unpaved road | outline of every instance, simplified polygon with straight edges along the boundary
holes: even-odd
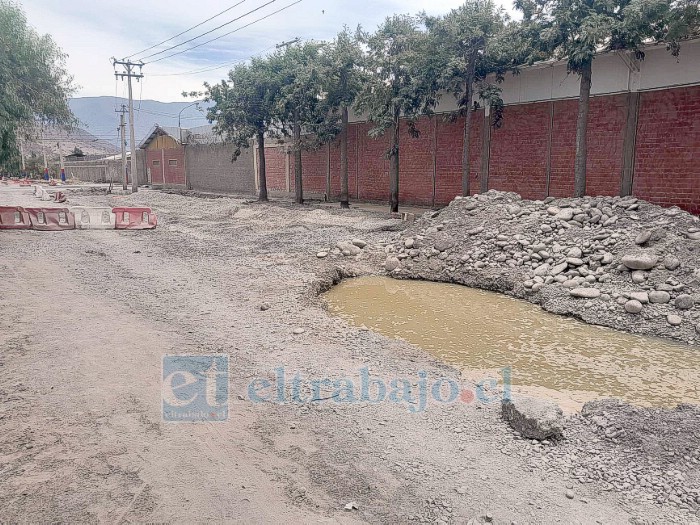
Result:
[[[458,377],[458,373],[405,343],[351,327],[327,313],[311,291],[336,262],[315,258],[317,250],[359,236],[371,244],[387,240],[387,218],[356,210],[345,214],[308,207],[248,204],[239,199],[200,199],[145,190],[132,197],[70,194],[71,204],[152,205],[161,220],[155,232],[79,231],[60,232],[2,231],[0,236],[0,522],[336,523],[479,522],[488,514],[495,523],[596,523],[691,522],[696,516],[672,506],[625,500],[595,484],[573,484],[574,499],[565,497],[569,476],[539,467],[525,453],[502,453],[504,439],[511,448],[525,447],[500,420],[498,405],[463,404],[431,405],[424,413],[410,413],[404,403],[252,403],[246,387],[255,377],[273,379],[277,366],[307,377],[353,377],[362,366],[379,376],[415,378],[420,369],[432,376]],[[225,353],[230,356],[230,419],[219,423],[166,423],[161,420],[161,362],[163,354],[202,354]],[[0,204],[37,205],[27,190],[0,188]],[[351,262],[357,269],[377,267],[369,254]],[[357,509],[343,510],[352,501]]]

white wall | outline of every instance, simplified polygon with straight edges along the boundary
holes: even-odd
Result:
[[[614,52],[598,55],[593,62],[592,95],[600,95],[667,88],[685,85],[700,84],[700,39],[682,44],[680,56],[676,59],[662,46],[657,46],[647,49],[645,59],[641,61],[631,61],[628,54]],[[517,104],[560,99],[577,98],[579,93],[579,77],[575,74],[567,74],[565,62],[542,64],[522,69],[518,75],[507,74],[504,81],[500,84],[503,99],[506,104]],[[442,113],[454,111],[456,107],[454,96],[450,93],[444,93],[435,112]],[[350,111],[349,122],[361,122],[366,120],[363,116]]]

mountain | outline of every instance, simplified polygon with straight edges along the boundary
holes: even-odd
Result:
[[[69,132],[60,127],[48,126],[41,131],[37,130],[33,137],[23,141],[23,151],[27,158],[36,157],[43,157],[44,152],[51,163],[58,160],[59,144],[61,154],[65,156],[69,155],[79,149],[84,155],[91,156],[111,155],[117,153],[118,145],[93,135],[83,129],[77,128],[73,129]]]
[[[150,100],[134,100],[134,107],[135,138],[137,145],[144,139],[155,124],[174,127],[178,127],[178,115],[181,111],[181,126],[186,129],[209,124],[205,117],[206,105],[200,104],[203,111],[199,111],[195,105],[190,106],[192,102],[177,102],[167,103]],[[124,105],[128,108],[128,100],[117,97],[101,96],[103,97],[86,97],[74,98],[69,101],[70,107],[79,122],[78,126],[94,136],[118,146],[119,142],[117,131],[119,123],[119,113],[114,111]],[[129,142],[128,127],[126,137]],[[128,112],[125,118],[128,124]]]

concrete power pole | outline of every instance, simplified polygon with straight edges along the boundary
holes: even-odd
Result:
[[[134,123],[133,97],[132,84],[132,78],[140,79],[144,77],[141,73],[141,69],[144,64],[140,62],[136,63],[129,61],[119,61],[113,58],[112,61],[114,68],[118,65],[124,68],[122,72],[114,72],[117,78],[121,77],[122,81],[126,76],[128,83],[129,114],[131,161],[132,193],[138,192],[138,185],[135,138]],[[137,66],[139,69],[139,73],[134,72]]]
[[[127,167],[126,144],[126,127],[125,118],[126,106],[122,105],[122,109],[117,111],[120,112],[120,127],[119,125],[120,133],[121,151],[122,161],[122,186],[124,191],[128,190],[127,189]]]

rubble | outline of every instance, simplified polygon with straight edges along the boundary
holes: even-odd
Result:
[[[387,258],[385,268],[393,277],[450,282],[501,292],[539,304],[550,312],[577,317],[587,322],[644,334],[674,338],[693,344],[700,343],[695,327],[700,321],[700,240],[693,238],[700,231],[700,219],[677,208],[665,208],[631,197],[589,197],[527,201],[516,194],[492,190],[482,195],[458,197],[440,212],[427,212],[386,246]]]

